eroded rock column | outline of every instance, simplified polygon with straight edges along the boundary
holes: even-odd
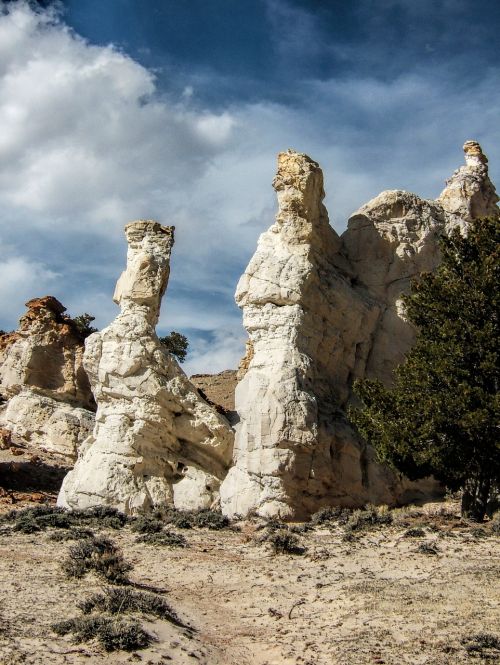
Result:
[[[111,325],[86,339],[84,362],[98,406],[94,432],[85,443],[74,470],[65,478],[57,504],[73,508],[83,508],[94,505],[112,505],[126,513],[142,512],[171,505],[184,509],[208,507],[217,500],[219,485],[231,460],[233,433],[227,421],[202,399],[174,359],[159,342],[155,332],[162,297],[167,286],[174,229],[151,221],[137,221],[127,225],[125,231],[128,244],[127,267],[117,282],[114,298],[122,311]]]
[[[350,382],[368,349],[367,342],[378,316],[377,304],[351,289],[349,264],[341,251],[341,241],[329,224],[327,212],[323,204],[323,176],[318,164],[305,155],[289,151],[278,156],[278,172],[273,184],[278,196],[279,209],[275,224],[260,237],[257,249],[237,287],[236,301],[243,310],[243,320],[250,339],[243,378],[237,386],[235,402],[240,421],[236,428],[234,464],[221,488],[221,507],[227,515],[245,515],[255,509],[260,515],[301,518],[336,499],[347,504],[358,504],[368,500],[370,492],[364,484],[368,473],[364,446],[357,441],[339,411],[348,398]]]

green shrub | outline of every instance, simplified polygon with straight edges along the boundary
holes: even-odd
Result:
[[[177,358],[180,363],[183,363],[186,357],[189,344],[187,337],[176,331],[172,331],[169,335],[159,338],[160,343],[164,346],[166,350]]]

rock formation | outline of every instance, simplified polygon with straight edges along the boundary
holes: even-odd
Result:
[[[114,298],[122,310],[110,326],[86,339],[84,362],[97,403],[96,425],[93,433],[84,444],[74,470],[65,478],[57,504],[73,508],[82,508],[102,504],[114,506],[126,513],[142,512],[171,505],[184,509],[208,507],[217,499],[220,482],[226,473],[232,456],[233,431],[226,420],[204,400],[157,338],[155,331],[161,300],[167,286],[171,250],[173,243],[173,227],[165,227],[153,221],[136,221],[125,226],[128,245],[127,267],[117,282]]]
[[[83,338],[70,317],[66,316],[64,306],[50,295],[27,302],[28,311],[21,317],[18,331],[0,336],[0,391],[7,400],[0,413],[0,423],[26,440],[75,459],[79,443],[88,436],[93,426],[93,410],[95,406],[88,379],[82,365],[84,346]]]
[[[240,421],[236,429],[234,463],[221,487],[222,512],[233,517],[255,510],[261,515],[301,519],[324,505],[361,505],[367,502],[390,503],[402,502],[433,488],[432,482],[416,484],[398,478],[376,462],[373,450],[357,437],[345,417],[345,409],[351,398],[351,384],[356,377],[376,377],[390,384],[394,367],[399,364],[414,340],[414,331],[404,318],[400,295],[408,289],[411,278],[423,271],[432,270],[439,264],[438,235],[456,225],[465,226],[474,216],[495,213],[498,198],[487,174],[487,161],[476,142],[465,143],[467,165],[456,172],[437,201],[423,201],[414,194],[398,191],[384,192],[357,211],[349,221],[348,230],[340,238],[330,226],[323,202],[323,177],[319,166],[305,155],[290,151],[278,155],[278,172],[274,182],[279,208],[275,224],[259,238],[257,250],[237,287],[236,296],[250,340],[240,371],[235,400]]]
[[[31,388],[49,397],[90,409],[95,406],[89,382],[82,365],[84,346],[82,337],[70,317],[64,315],[65,307],[55,298],[50,296],[30,300],[26,305],[28,311],[21,317],[17,331],[0,336],[0,393],[7,397],[11,397],[26,388]]]

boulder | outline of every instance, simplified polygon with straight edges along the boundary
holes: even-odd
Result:
[[[79,448],[83,441],[89,436],[93,429],[95,417],[94,412],[78,407],[74,407],[66,403],[29,390],[24,390],[10,399],[4,408],[1,415],[2,424],[12,432],[26,441],[46,450],[63,455],[74,461],[76,460]]]
[[[107,328],[86,338],[84,362],[97,404],[96,423],[92,434],[83,445],[75,467],[64,480],[57,504],[74,509],[98,505],[112,505],[127,514],[140,513],[173,505],[181,509],[211,507],[218,499],[219,486],[232,459],[233,431],[226,419],[207,403],[187,378],[172,355],[162,346],[155,332],[162,297],[167,287],[174,228],[143,220],[127,224],[125,231],[128,244],[127,267],[117,282],[114,299],[122,311]]]

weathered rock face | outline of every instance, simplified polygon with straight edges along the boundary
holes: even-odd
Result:
[[[2,426],[26,440],[46,450],[64,455],[72,460],[76,460],[79,447],[90,434],[94,426],[95,415],[92,411],[71,405],[36,393],[31,390],[24,390],[10,399],[2,410],[1,417]]]
[[[0,393],[9,398],[27,388],[35,389],[39,394],[86,408],[92,409],[95,405],[89,382],[82,365],[84,346],[83,339],[70,318],[64,315],[65,308],[58,300],[50,296],[30,300],[26,305],[29,310],[21,317],[18,331],[0,336]]]
[[[323,177],[319,166],[306,156],[291,151],[278,155],[278,173],[274,182],[280,208],[274,225],[260,237],[257,249],[238,285],[236,295],[250,339],[235,398],[240,421],[236,429],[234,464],[221,488],[221,506],[226,515],[244,515],[253,510],[266,516],[304,517],[322,506],[336,504],[354,506],[369,502],[395,503],[429,490],[433,483],[416,485],[399,479],[376,463],[372,448],[361,442],[344,417],[354,378],[369,376],[391,383],[392,371],[413,343],[414,333],[401,311],[401,294],[408,289],[410,278],[423,271],[435,269],[439,261],[437,235],[451,226],[466,223],[455,210],[452,214],[438,202],[423,201],[413,194],[398,191],[384,192],[361,208],[349,221],[349,227],[341,239],[329,225],[323,202]],[[472,188],[477,201],[496,201],[482,160],[475,171],[471,165],[465,177],[481,186]],[[445,195],[450,202],[456,194]]]
[[[84,346],[83,338],[70,318],[64,314],[65,308],[58,300],[50,296],[30,300],[26,305],[29,310],[21,317],[18,331],[0,336],[0,392],[9,400],[0,410],[0,423],[23,439],[76,460],[78,446],[89,434],[93,426],[95,402],[90,389],[90,383],[82,365]]]
[[[98,406],[94,432],[85,443],[74,470],[66,477],[58,499],[59,505],[80,508],[101,504],[112,505],[127,513],[140,512],[173,504],[182,509],[209,507],[218,497],[219,485],[231,460],[233,433],[226,419],[208,404],[189,381],[173,358],[162,346],[155,333],[162,297],[168,282],[170,254],[173,242],[173,229],[151,221],[139,221],[126,225],[128,247],[127,268],[117,282],[114,298],[122,311],[111,325],[86,339],[84,362]]]

